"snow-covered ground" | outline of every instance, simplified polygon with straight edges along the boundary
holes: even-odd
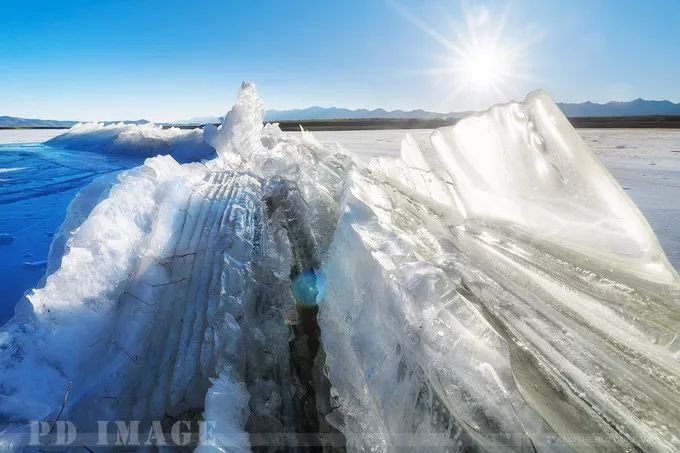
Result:
[[[64,133],[67,129],[0,129],[0,144],[32,143],[43,142]]]

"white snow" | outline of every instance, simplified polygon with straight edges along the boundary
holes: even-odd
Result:
[[[61,144],[119,153],[165,153],[111,180],[95,180],[71,203],[63,229],[54,238],[45,281],[22,301],[14,318],[0,330],[0,429],[5,445],[20,441],[29,420],[67,419],[83,427],[97,420],[160,420],[166,415],[180,420],[197,411],[216,425],[216,436],[203,442],[201,451],[242,451],[250,449],[250,433],[293,433],[300,413],[291,403],[307,385],[291,375],[290,334],[284,319],[293,307],[290,276],[312,268],[326,276],[326,295],[317,308],[325,361],[314,365],[329,374],[331,407],[322,411],[323,387],[316,387],[316,410],[343,434],[351,451],[393,451],[410,447],[435,448],[517,449],[531,445],[540,450],[580,448],[574,433],[601,438],[608,449],[679,450],[680,352],[680,281],[639,210],[543,92],[532,92],[524,102],[502,105],[426,136],[400,137],[390,131],[369,164],[351,153],[372,145],[365,132],[351,135],[350,145],[327,145],[330,134],[284,134],[274,125],[262,126],[263,105],[252,83],[245,83],[221,126],[186,132],[149,127],[85,125],[60,138]],[[176,161],[204,159],[208,147],[216,158],[182,165]],[[392,143],[401,147],[389,159]],[[66,388],[70,397],[62,409]]]
[[[63,133],[64,133],[65,129],[0,129],[0,144],[34,143],[43,142]]]

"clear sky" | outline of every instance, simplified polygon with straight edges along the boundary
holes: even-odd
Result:
[[[254,80],[268,108],[287,109],[316,105],[354,108],[421,109],[446,112],[474,109],[505,99],[521,98],[533,88],[546,88],[558,102],[625,100],[636,98],[680,100],[680,1],[519,0],[508,2],[373,0],[313,1],[196,1],[94,0],[88,1],[0,0],[0,115],[60,119],[90,120],[143,118],[165,121],[225,113],[242,79]]]

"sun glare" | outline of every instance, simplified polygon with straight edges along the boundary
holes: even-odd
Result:
[[[516,92],[518,83],[523,79],[527,79],[526,48],[530,45],[505,32],[504,28],[507,11],[496,14],[485,8],[465,12],[465,24],[455,27],[458,31],[455,38],[447,48],[444,72],[448,74],[447,85],[455,97],[476,108],[481,108],[497,102],[505,101]]]
[[[527,49],[536,39],[540,39],[540,34],[535,32],[528,35],[529,39],[522,39],[517,36],[506,32],[505,25],[507,21],[508,9],[498,12],[492,11],[485,7],[465,9],[462,13],[463,20],[451,20],[447,33],[441,33],[399,5],[392,2],[393,7],[404,17],[444,47],[444,52],[435,58],[440,61],[440,66],[416,72],[429,74],[434,76],[433,82],[446,92],[444,101],[456,105],[463,105],[473,109],[485,108],[495,103],[506,101],[512,96],[521,92],[520,82],[529,79]]]
[[[476,46],[469,49],[465,49],[457,56],[452,71],[460,83],[469,88],[479,91],[492,90],[497,91],[511,74],[508,72],[509,63],[507,60],[507,52],[503,49],[490,44],[480,46]]]

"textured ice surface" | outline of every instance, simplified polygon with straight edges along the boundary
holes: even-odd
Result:
[[[404,445],[403,433],[421,432],[425,443],[433,426],[450,431],[452,438],[490,449],[531,445],[541,448],[561,448],[555,434],[577,449],[594,446],[579,443],[579,439],[607,438],[598,448],[640,448],[673,451],[680,441],[678,336],[680,287],[675,273],[639,211],[591,153],[544,92],[535,92],[523,103],[500,106],[432,134],[432,152],[419,159],[402,159],[395,164],[401,175],[414,173],[410,183],[393,184],[395,167],[384,169],[379,160],[373,167],[386,184],[356,175],[345,190],[343,213],[332,247],[325,269],[330,284],[321,324],[332,381],[339,394],[349,432],[374,432],[374,436],[347,437],[361,448],[388,450]],[[460,202],[451,204],[462,221],[441,213],[442,190],[437,190],[434,204],[424,204],[418,180],[436,175]],[[415,148],[407,138],[404,148]]]
[[[308,139],[289,139],[275,127],[262,128],[261,113],[248,114],[251,105],[261,104],[252,85],[245,84],[237,103],[216,133],[223,142],[214,142],[220,157],[210,162],[180,165],[170,154],[149,159],[142,166],[122,173],[113,181],[98,181],[82,190],[69,207],[64,225],[52,244],[46,281],[17,306],[16,316],[0,330],[0,365],[2,369],[0,407],[3,439],[10,447],[26,440],[28,420],[54,420],[58,414],[88,432],[96,432],[96,419],[142,420],[191,419],[191,414],[202,413],[218,427],[202,447],[237,451],[249,447],[248,431],[258,433],[286,433],[294,429],[287,326],[283,322],[285,311],[294,308],[290,287],[291,250],[279,211],[270,209],[265,223],[262,199],[267,174],[294,178],[299,191],[305,194],[304,206],[318,206],[317,213],[298,217],[313,224],[319,235],[331,236],[335,222],[333,197],[341,188],[341,169],[351,160],[343,155],[335,158]],[[69,405],[60,411],[66,391]],[[324,183],[324,190],[316,190],[315,183]]]
[[[534,92],[523,105],[515,104],[495,107],[484,114],[468,117],[455,127],[437,129],[431,138],[441,168],[436,168],[444,179],[449,178],[465,207],[467,227],[512,229],[514,234],[525,234],[537,242],[554,244],[586,256],[596,255],[616,267],[625,266],[626,270],[652,278],[672,279],[662,271],[669,266],[655,237],[641,214],[600,162],[587,147],[545,92]]]
[[[91,123],[78,123],[64,133],[50,139],[46,143],[51,146],[115,154],[131,155],[138,157],[152,157],[156,155],[171,154],[178,162],[185,162],[196,161],[214,156],[214,149],[204,142],[202,129],[185,130],[174,127],[166,128],[150,123],[140,125],[119,123],[115,124]]]
[[[342,432],[350,450],[483,449],[569,450],[570,448],[676,451],[680,447],[680,284],[643,216],[542,91],[433,133],[428,148],[406,135],[399,160],[376,159],[369,166],[342,152],[342,147],[323,145],[308,133],[285,135],[274,125],[262,126],[263,105],[252,84],[244,82],[235,106],[217,128],[207,126],[196,149],[209,145],[216,158],[182,165],[171,154],[150,159],[112,181],[96,181],[73,200],[61,232],[54,238],[44,287],[33,290],[20,305],[14,318],[0,330],[0,421],[5,443],[18,442],[30,419],[53,419],[58,415],[83,427],[97,419],[148,420],[203,418],[215,422],[217,436],[204,442],[202,449],[246,450],[265,434],[300,431],[300,414],[328,414],[326,420]],[[327,402],[318,375],[300,384],[290,370],[301,365],[289,348],[290,329],[284,323],[295,294],[306,301],[315,288],[324,361],[332,389]],[[317,405],[301,408],[291,403],[313,382],[318,399],[301,399]],[[319,285],[310,291],[309,275],[317,269],[326,295],[318,299]],[[92,134],[90,147],[111,146],[123,133],[114,131],[100,146]]]
[[[644,215],[658,238],[667,256],[676,269],[680,269],[680,228],[675,220],[680,214],[680,198],[676,196],[680,186],[680,130],[664,129],[577,129],[578,133],[590,148],[600,159]],[[406,133],[412,136],[425,154],[432,148],[429,137],[433,130],[422,129],[397,131],[385,130],[341,131],[317,131],[313,134],[322,144],[331,145],[338,144],[355,153],[360,159],[368,161],[375,157],[398,158],[401,144]]]

